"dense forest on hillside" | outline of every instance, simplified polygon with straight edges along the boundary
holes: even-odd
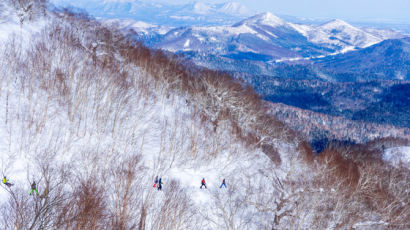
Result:
[[[318,80],[296,80],[285,78],[273,78],[269,76],[245,76],[245,82],[255,86],[255,90],[261,94],[268,101],[277,103],[281,103],[300,108],[334,116],[341,116],[348,119],[366,122],[390,125],[408,128],[410,127],[409,119],[410,109],[409,101],[410,83],[406,81],[375,81],[353,82],[329,82]]]

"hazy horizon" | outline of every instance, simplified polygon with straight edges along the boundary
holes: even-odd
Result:
[[[232,2],[237,2],[243,5],[255,14],[258,13],[269,12],[292,22],[301,23],[307,23],[318,24],[335,19],[340,19],[352,24],[360,26],[371,26],[379,28],[396,29],[408,33],[410,32],[410,1],[404,0],[392,0],[388,3],[378,0],[363,0],[356,2],[352,0],[336,1],[329,2],[326,0],[290,0],[286,2],[275,0],[256,0],[251,2],[244,0],[235,0],[231,1],[227,0],[175,0],[171,1],[167,0],[103,0],[111,2],[132,2],[136,3],[137,1],[163,3],[174,5],[178,5],[199,2],[209,4]],[[87,1],[94,3],[99,0],[49,0],[56,5],[71,5],[79,7],[87,5]]]
[[[406,0],[392,0],[388,1],[376,0],[362,0],[358,1],[354,0],[332,1],[324,0],[290,0],[286,1],[274,0],[256,0],[252,1],[246,0],[234,0],[233,2],[241,3],[250,9],[259,12],[270,12],[274,14],[294,16],[296,17],[316,19],[330,19],[337,18],[350,21],[379,22],[406,23],[410,22],[410,1]],[[217,3],[230,2],[225,0],[176,0],[172,2],[173,4],[180,4],[192,2]],[[166,0],[154,0],[157,2],[172,3]]]

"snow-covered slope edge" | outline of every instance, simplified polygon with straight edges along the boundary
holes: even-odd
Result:
[[[2,229],[28,228],[79,229],[253,229],[289,228],[323,229],[381,219],[387,224],[403,224],[406,216],[383,213],[384,206],[364,210],[360,196],[369,183],[361,186],[354,175],[358,166],[350,161],[327,168],[326,164],[339,155],[327,154],[317,160],[318,166],[302,154],[309,147],[297,144],[303,143],[278,121],[264,114],[263,104],[257,96],[227,75],[195,68],[185,69],[174,59],[170,59],[162,54],[128,42],[119,34],[101,26],[92,20],[68,13],[55,18],[39,33],[34,33],[31,40],[22,40],[18,35],[10,37],[0,59],[1,84],[0,107],[2,171],[14,185],[11,189],[2,185],[3,198],[1,214],[5,221],[0,223]],[[163,178],[163,192],[158,192],[152,186],[155,174]],[[40,195],[28,196],[31,180],[36,180]],[[352,187],[349,183],[359,185],[354,196],[345,198]],[[199,190],[201,177],[208,181],[208,189]],[[342,169],[347,172],[347,180],[336,180]],[[229,188],[219,189],[218,185],[224,177]],[[391,196],[396,190],[390,189],[388,194],[394,201],[404,196]],[[368,179],[368,174],[361,172],[359,179]],[[395,202],[395,207],[402,209],[402,204]],[[356,213],[361,215],[356,218],[347,218]],[[365,197],[374,196],[369,191]],[[352,166],[345,170],[345,164]]]

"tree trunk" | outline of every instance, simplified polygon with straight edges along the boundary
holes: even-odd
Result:
[[[140,220],[138,230],[145,230],[146,213],[146,207],[145,209],[144,205],[142,205],[141,210]]]

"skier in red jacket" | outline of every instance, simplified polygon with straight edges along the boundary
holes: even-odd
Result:
[[[201,184],[200,188],[201,190],[204,185],[206,189],[207,188],[206,183],[204,177],[201,182]]]
[[[155,177],[155,178],[153,187],[156,188],[158,187],[158,181],[159,183],[158,178],[158,176]]]

